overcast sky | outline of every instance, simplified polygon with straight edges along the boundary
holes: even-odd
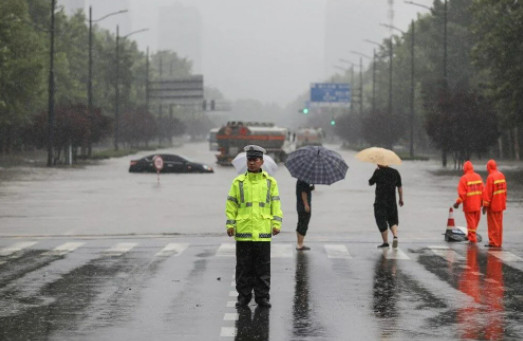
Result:
[[[335,65],[344,65],[333,61],[343,58],[359,63],[359,57],[351,52],[355,50],[370,56],[375,46],[363,40],[367,39],[379,42],[390,35],[390,30],[380,24],[391,23],[391,1],[393,10],[392,24],[402,30],[407,30],[411,20],[428,11],[422,7],[407,4],[402,0],[194,0],[110,0],[113,7],[120,1],[124,7],[128,6],[131,25],[128,29],[135,30],[148,27],[150,31],[132,36],[144,51],[148,46],[152,51],[158,49],[158,19],[160,9],[176,3],[199,10],[202,21],[202,53],[201,70],[194,70],[204,75],[205,85],[217,88],[230,100],[249,98],[286,105],[308,90],[311,83],[324,81],[337,71]],[[109,20],[104,20],[101,25],[113,30],[117,16]],[[417,0],[416,3],[431,6],[433,0]],[[339,46],[333,48],[332,40],[339,41]],[[327,26],[327,13],[331,13],[330,20]],[[96,1],[92,1],[94,14]]]

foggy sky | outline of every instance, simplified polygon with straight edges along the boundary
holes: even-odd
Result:
[[[150,31],[131,36],[143,51],[148,47],[153,51],[162,47],[158,45],[158,25],[159,9],[177,4],[197,9],[202,18],[201,67],[193,72],[203,74],[205,85],[217,88],[230,100],[249,98],[284,106],[308,91],[310,83],[324,81],[338,71],[334,65],[343,66],[338,60],[344,58],[359,64],[359,57],[349,51],[355,50],[370,56],[375,46],[363,41],[368,39],[380,42],[390,35],[390,30],[379,23],[391,24],[389,0],[265,0],[261,1],[245,0],[111,0],[111,7],[118,7],[118,2],[129,10],[130,25],[127,30],[136,30],[147,27]],[[418,13],[428,13],[427,9],[407,4],[402,0],[394,0],[393,26],[406,31],[412,19],[416,19]],[[100,26],[113,30],[118,20],[126,21],[116,16],[100,23]],[[416,0],[417,3],[431,6],[433,0]],[[96,0],[91,0],[93,13],[96,13]],[[329,16],[329,25],[326,24],[327,12],[338,14]],[[365,66],[370,61],[363,60]],[[127,34],[121,30],[121,35]],[[333,39],[339,43],[333,44]]]

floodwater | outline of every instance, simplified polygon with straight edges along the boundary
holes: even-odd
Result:
[[[306,241],[312,250],[305,252],[295,251],[295,181],[283,166],[276,172],[284,214],[283,231],[272,241],[272,268],[271,309],[260,309],[253,301],[247,309],[234,309],[234,241],[225,235],[225,198],[235,171],[232,167],[214,166],[214,154],[205,143],[194,143],[167,150],[216,167],[214,174],[160,174],[131,174],[127,171],[130,159],[148,154],[107,160],[95,165],[71,168],[15,167],[0,170],[0,339],[99,340],[204,340],[340,340],[385,339],[392,340],[523,339],[520,317],[523,312],[523,228],[522,191],[520,185],[511,184],[510,179],[521,171],[519,163],[500,163],[500,169],[509,175],[509,200],[504,222],[504,243],[502,249],[486,249],[483,244],[447,243],[443,241],[450,206],[455,200],[459,172],[442,171],[438,161],[405,162],[397,168],[402,174],[405,206],[400,208],[399,249],[377,250],[380,239],[373,217],[374,188],[367,185],[375,166],[355,161],[353,151],[338,150],[350,166],[346,180],[327,186],[316,186],[312,199],[312,217]],[[457,225],[466,225],[462,212],[456,209],[454,216]],[[482,216],[478,232],[486,238],[486,218]],[[477,162],[476,168],[482,170],[485,164]]]

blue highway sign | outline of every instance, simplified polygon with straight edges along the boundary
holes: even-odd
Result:
[[[310,90],[310,102],[329,103],[350,103],[351,99],[351,91],[349,83],[312,83]]]

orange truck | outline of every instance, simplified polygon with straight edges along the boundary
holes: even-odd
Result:
[[[277,127],[272,123],[231,121],[219,129],[216,135],[216,141],[218,145],[217,163],[221,165],[231,165],[232,160],[236,157],[236,155],[242,152],[245,146],[253,144],[261,146],[266,150],[268,155],[272,157],[277,162],[281,162],[285,160],[287,154],[285,149],[289,143],[289,133],[287,128]]]

